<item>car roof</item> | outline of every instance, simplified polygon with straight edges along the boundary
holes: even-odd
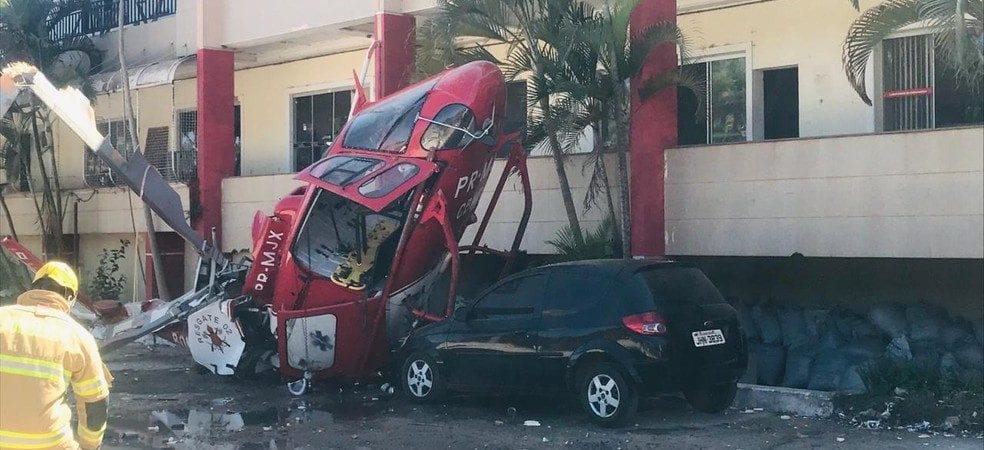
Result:
[[[565,262],[552,264],[539,267],[538,269],[551,272],[558,271],[562,271],[566,269],[577,269],[589,271],[604,276],[616,276],[624,271],[634,272],[641,268],[656,266],[686,266],[688,265],[671,260],[654,258],[646,258],[644,259],[604,259],[586,260]]]

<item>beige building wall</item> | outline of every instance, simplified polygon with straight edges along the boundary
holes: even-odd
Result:
[[[667,252],[672,255],[783,256],[799,253],[811,257],[976,258],[984,258],[984,128],[976,127],[943,130],[759,142],[736,145],[676,148],[666,151],[666,180]]]
[[[729,54],[744,54],[748,65],[747,84],[750,116],[753,120],[749,130],[758,134],[760,124],[756,123],[754,107],[757,84],[755,71],[775,68],[798,67],[799,85],[800,137],[875,132],[874,109],[864,103],[850,86],[842,68],[841,58],[843,41],[850,24],[860,14],[846,1],[771,0],[751,2],[731,1],[680,0],[678,4],[681,12],[678,18],[678,24],[690,41],[691,57],[698,60]],[[861,1],[862,8],[875,4],[874,0]]]

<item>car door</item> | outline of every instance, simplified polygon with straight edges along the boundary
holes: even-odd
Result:
[[[534,370],[536,354],[535,344],[536,332],[545,276],[540,273],[509,279],[495,286],[481,296],[470,308],[466,316],[451,326],[442,353],[450,384],[469,390],[493,391],[507,389],[511,390],[529,386],[530,380],[538,378],[539,374]]]
[[[562,388],[568,362],[574,350],[590,340],[604,336],[611,327],[612,318],[608,308],[601,302],[613,281],[586,270],[572,269],[550,273],[546,288],[548,293],[541,312],[541,327],[537,336],[535,345],[538,350],[538,361],[544,382],[543,388]]]

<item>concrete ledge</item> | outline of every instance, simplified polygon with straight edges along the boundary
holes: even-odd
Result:
[[[737,409],[744,409],[761,408],[767,411],[781,413],[786,413],[799,416],[818,417],[828,417],[833,414],[834,409],[833,402],[834,392],[819,391],[789,388],[739,383],[734,405]]]

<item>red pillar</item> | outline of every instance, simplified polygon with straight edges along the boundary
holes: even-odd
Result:
[[[664,149],[677,145],[677,132],[676,89],[667,89],[643,102],[639,97],[640,80],[677,67],[676,46],[667,44],[657,49],[648,56],[640,76],[631,80],[632,98],[631,102],[630,151],[631,248],[633,256],[665,256],[664,168]],[[647,0],[639,3],[631,17],[631,28],[637,33],[656,23],[668,21],[676,22],[676,0]]]
[[[216,231],[215,247],[221,249],[222,213],[222,179],[233,175],[235,158],[234,135],[234,54],[230,51],[201,48],[197,51],[197,179],[198,183],[197,202],[200,212],[195,227],[207,240],[211,240],[211,231],[213,227]]]
[[[375,38],[378,44],[374,54],[374,96],[378,99],[397,91],[408,85],[414,70],[415,42],[415,16],[386,13],[378,13],[375,17]]]

